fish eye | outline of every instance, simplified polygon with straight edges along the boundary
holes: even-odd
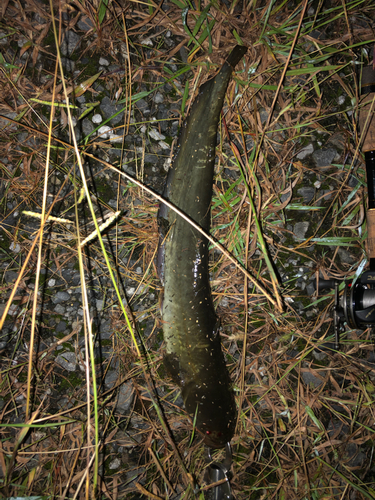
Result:
[[[207,435],[211,435],[212,433],[212,431],[208,430],[206,430],[205,433]],[[222,435],[222,433],[220,432],[216,432],[216,436],[219,437],[223,436]]]

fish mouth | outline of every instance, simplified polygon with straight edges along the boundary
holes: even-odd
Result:
[[[218,449],[221,448],[225,447],[228,441],[228,436],[226,436],[220,432],[214,431],[203,431],[201,430],[199,431],[203,438],[204,444],[210,448]]]

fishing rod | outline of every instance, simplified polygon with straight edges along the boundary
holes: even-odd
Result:
[[[359,128],[363,139],[362,150],[365,156],[366,173],[367,179],[368,205],[366,214],[367,226],[367,247],[369,262],[369,269],[361,274],[354,283],[346,284],[342,295],[339,294],[339,282],[335,280],[319,280],[318,291],[334,288],[335,292],[334,319],[335,349],[339,349],[339,337],[340,327],[346,322],[351,329],[363,329],[375,327],[375,68],[371,65],[363,68],[360,90]]]

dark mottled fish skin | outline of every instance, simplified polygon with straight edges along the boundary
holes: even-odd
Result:
[[[208,268],[208,241],[187,222],[173,211],[162,205],[158,213],[161,241],[167,236],[164,245],[159,245],[158,265],[160,277],[164,285],[164,296],[162,308],[163,329],[166,348],[165,366],[172,377],[180,387],[186,410],[193,418],[196,414],[196,427],[203,434],[206,445],[217,448],[222,447],[233,437],[236,419],[236,408],[229,375],[221,348],[218,320],[212,302]],[[201,87],[180,135],[178,152],[174,160],[168,176],[164,197],[176,206],[208,232],[210,228],[210,209],[214,169],[217,129],[225,95],[233,69],[247,51],[246,47],[236,46],[217,75]]]

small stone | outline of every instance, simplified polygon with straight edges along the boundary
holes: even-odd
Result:
[[[17,115],[17,113],[16,112],[12,112],[4,111],[6,112],[2,112],[2,117],[0,117],[0,128],[2,129],[7,128],[7,131],[13,131],[17,130],[17,124],[12,123],[5,118],[15,119]]]
[[[356,443],[348,443],[345,448],[344,460],[347,462],[347,466],[353,469],[359,469],[364,466],[365,462],[367,458],[365,454],[360,449]]]
[[[320,386],[323,382],[321,379],[313,375],[312,373],[308,372],[303,372],[302,375],[302,377],[306,385],[316,387]]]
[[[116,406],[116,410],[121,413],[124,413],[129,410],[132,404],[134,396],[134,390],[133,385],[131,381],[124,383],[120,388],[117,402]]]
[[[110,470],[114,470],[119,468],[121,466],[121,462],[120,459],[116,458],[114,460],[109,463],[108,467]]]
[[[64,39],[61,45],[61,51],[62,55],[66,56],[70,56],[79,45],[81,41],[81,36],[71,30],[68,30],[65,35]]]
[[[55,333],[65,333],[67,330],[67,325],[65,321],[61,321],[56,325],[55,329]]]
[[[135,104],[135,105],[138,109],[144,113],[148,112],[149,114],[150,110],[148,109],[148,105],[146,100],[144,99],[139,99]]]
[[[314,349],[312,355],[313,353],[313,357],[319,361],[323,361],[327,356],[327,353],[325,352],[319,351]]]
[[[64,307],[60,304],[57,304],[55,308],[54,307],[54,312],[56,312],[56,314],[63,315],[64,315],[66,311]]]
[[[93,118],[92,116],[92,121],[94,124],[98,124],[102,122],[103,119],[101,115],[97,113],[98,114],[94,114]]]
[[[348,181],[348,183],[349,187],[354,188],[356,188],[359,183],[360,185],[360,183],[356,177],[352,175],[350,175]]]
[[[144,45],[151,46],[152,48],[153,44],[153,43],[151,39],[149,38],[147,38],[143,40],[140,42]]]
[[[160,147],[164,150],[166,150],[170,149],[169,143],[168,145],[167,143],[163,141],[159,141],[159,143],[158,143]]]
[[[123,123],[124,117],[124,105],[111,100],[110,98],[106,96],[102,100],[100,105],[100,109],[105,118],[110,120],[111,125],[114,126]]]
[[[104,379],[105,384],[108,388],[112,388],[118,380],[118,373],[115,371],[108,371],[105,377],[105,381]]]
[[[86,137],[91,134],[94,130],[94,126],[92,122],[88,119],[84,119],[82,122],[82,131],[84,136]]]
[[[122,143],[124,138],[123,139],[123,135],[111,134],[110,132],[110,136],[109,138],[111,143]],[[113,151],[112,149],[111,151]]]
[[[336,150],[332,148],[322,148],[322,149],[315,151],[312,156],[316,164],[316,166],[322,168],[331,166],[332,162],[333,162],[337,154]]]
[[[310,144],[305,147],[296,155],[297,159],[299,159],[301,160],[310,155],[314,152],[314,148],[312,144]]]
[[[99,61],[99,65],[104,66],[109,66],[110,64],[110,62],[106,59],[102,57],[100,57]]]
[[[104,125],[105,126],[100,127],[97,133],[100,138],[103,139],[108,139],[110,135],[109,131],[110,132],[112,130],[110,126]]]
[[[85,32],[88,31],[94,27],[93,23],[89,17],[87,16],[82,16],[80,20],[79,20],[77,24],[80,30],[85,31]]]
[[[67,352],[65,353],[57,356],[55,361],[63,368],[67,370],[68,371],[75,371],[76,367],[76,356],[74,352]]]
[[[299,240],[303,240],[305,237],[307,230],[308,232],[309,224],[311,224],[307,221],[303,221],[301,222],[297,222],[294,226],[294,235],[295,239]]]
[[[315,195],[315,190],[313,187],[305,186],[307,187],[303,187],[297,190],[297,193],[302,196],[303,200],[307,203],[311,202]]]
[[[19,253],[21,250],[21,248],[19,244],[15,242],[11,242],[10,247],[9,245],[9,249],[15,253]]]
[[[148,133],[151,138],[157,141],[166,139],[164,138],[166,137],[162,134],[160,134],[158,130],[151,128]]]
[[[157,103],[155,104],[160,104],[164,102],[164,97],[162,93],[158,92],[154,95],[153,100],[153,102]]]
[[[19,306],[16,304],[11,304],[9,308],[8,313],[11,316],[16,316],[19,312]]]
[[[63,57],[61,59],[62,65],[65,70],[65,71],[73,73],[75,69],[75,62],[70,59]]]
[[[59,291],[52,297],[52,301],[54,304],[58,304],[62,302],[64,302],[70,299],[70,294],[67,292],[63,291]]]
[[[332,198],[332,191],[330,190],[322,190],[320,194],[320,198],[321,196],[323,199],[328,201],[329,200]]]

